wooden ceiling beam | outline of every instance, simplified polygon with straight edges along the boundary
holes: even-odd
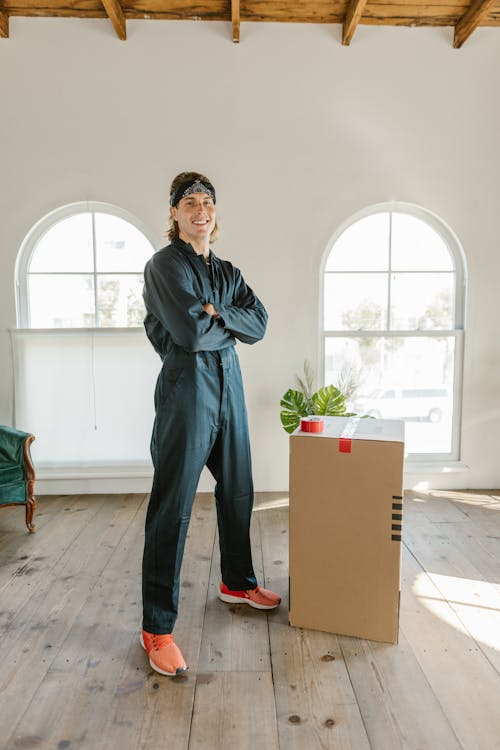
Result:
[[[488,13],[490,9],[496,2],[496,0],[473,0],[465,14],[460,18],[455,27],[453,47],[460,48],[478,26],[481,21]]]
[[[231,0],[232,29],[232,39],[234,43],[239,43],[240,39],[240,0]]]
[[[102,4],[112,23],[120,40],[126,40],[126,21],[124,13],[119,0],[101,0]]]
[[[342,44],[348,46],[350,43],[353,37],[362,15],[367,2],[367,0],[350,0],[343,26],[342,40]]]
[[[5,12],[0,10],[0,37],[7,38],[9,37],[9,16]]]

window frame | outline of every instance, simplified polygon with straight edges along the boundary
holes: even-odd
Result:
[[[357,338],[366,337],[381,338],[396,337],[400,338],[449,336],[454,338],[454,377],[452,417],[451,451],[447,453],[414,453],[407,456],[411,463],[421,467],[449,462],[460,462],[464,350],[466,315],[467,269],[465,255],[459,239],[450,227],[439,217],[427,209],[415,204],[397,201],[390,201],[369,206],[353,214],[341,224],[331,237],[322,256],[320,267],[319,311],[320,331],[319,358],[319,371],[321,375],[321,383],[325,385],[325,350],[327,338]],[[455,275],[454,313],[455,327],[450,329],[376,330],[325,330],[325,282],[326,266],[330,255],[338,239],[349,227],[362,219],[375,214],[388,213],[405,213],[423,221],[441,236],[449,251]],[[390,303],[390,289],[388,295]]]
[[[30,230],[22,242],[16,261],[15,272],[15,289],[17,329],[38,330],[31,325],[30,303],[28,285],[29,270],[34,251],[39,241],[54,225],[67,218],[85,213],[105,213],[122,219],[133,226],[142,233],[151,245],[154,253],[157,248],[157,243],[152,237],[150,232],[141,220],[128,211],[112,204],[96,201],[80,201],[62,206],[50,212],[40,219]],[[79,327],[51,328],[46,330],[104,330],[108,328],[116,332],[121,327],[105,326],[97,326],[90,327]],[[93,246],[94,267],[92,273],[94,280],[94,301],[97,319],[98,319],[97,290],[97,278],[99,274],[96,269],[95,246],[95,235]],[[120,275],[137,275],[136,271],[120,272]],[[121,330],[128,330],[141,329],[141,326],[130,326]],[[79,272],[64,272],[68,275],[83,275]],[[94,217],[92,223],[94,232]],[[56,276],[58,272],[51,272]]]

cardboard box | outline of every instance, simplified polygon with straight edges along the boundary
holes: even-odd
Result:
[[[392,643],[398,641],[404,446],[404,421],[394,420],[325,417],[325,431],[319,435],[295,431],[290,438],[290,625]]]

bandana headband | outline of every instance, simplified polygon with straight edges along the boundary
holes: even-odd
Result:
[[[199,178],[182,183],[173,194],[170,199],[170,206],[176,206],[182,198],[183,198],[196,193],[204,193],[210,195],[215,205],[216,199],[215,190],[211,183],[202,181]]]

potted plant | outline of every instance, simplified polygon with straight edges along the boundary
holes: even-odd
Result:
[[[342,392],[338,386],[330,385],[325,386],[313,393],[314,375],[310,363],[306,360],[304,364],[304,378],[297,376],[299,389],[288,389],[280,401],[281,410],[280,417],[282,425],[287,433],[291,433],[299,426],[301,417],[313,415],[354,417],[355,414],[347,411],[346,402],[346,396],[351,397],[356,389],[356,373],[342,374],[339,382]]]

